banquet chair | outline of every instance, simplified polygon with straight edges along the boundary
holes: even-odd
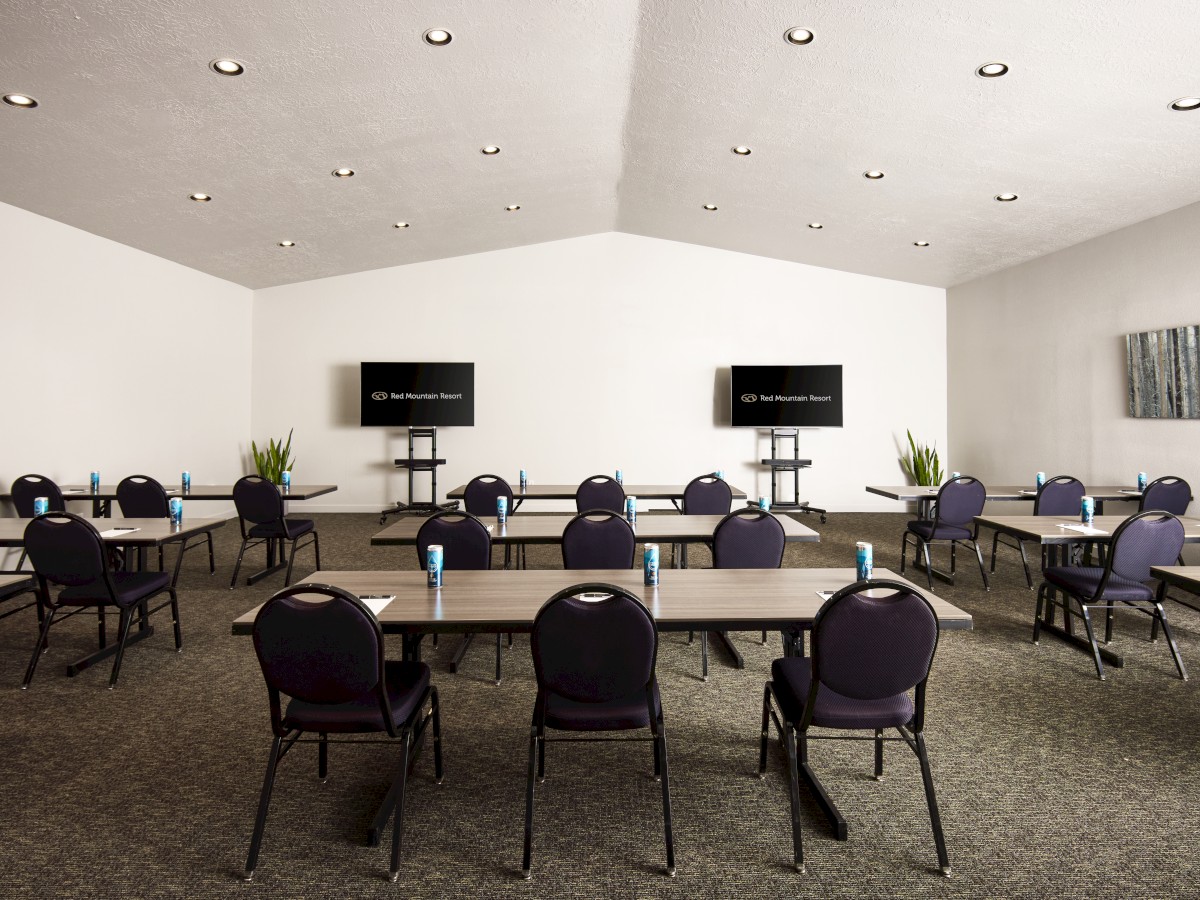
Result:
[[[563,530],[561,548],[564,569],[628,569],[633,567],[636,548],[636,538],[633,528],[623,515],[607,510],[597,509],[581,513],[572,518]]]
[[[34,500],[39,497],[46,497],[48,502],[47,512],[65,512],[66,508],[62,491],[56,483],[47,477],[35,474],[26,474],[15,479],[10,490],[10,495],[19,518],[34,518]],[[27,554],[25,548],[22,548],[16,568],[22,570]]]
[[[609,510],[620,514],[624,514],[625,494],[623,486],[610,476],[596,475],[584,480],[578,487],[576,493],[577,512],[584,512],[597,509]]]
[[[169,497],[160,482],[148,476],[134,475],[125,478],[117,484],[116,497],[122,516],[129,518],[169,518]],[[210,574],[215,574],[215,563],[212,530],[208,529],[184,540],[180,545],[172,580],[173,585],[177,584],[184,553],[190,548],[200,546],[202,541],[207,540]],[[160,546],[158,552],[160,572],[163,568],[164,548]]]
[[[291,544],[284,586],[290,584],[296,552],[305,536],[310,536],[315,556],[315,569],[320,570],[319,540],[313,519],[286,518],[284,499],[276,485],[258,475],[248,475],[239,479],[233,486],[233,498],[238,516],[242,540],[230,585],[231,590],[235,586],[245,552],[250,546],[265,545],[269,563],[277,544],[281,558],[288,540]]]
[[[951,575],[956,571],[956,548],[959,543],[969,544],[974,550],[985,589],[991,590],[978,542],[978,525],[973,518],[982,514],[986,498],[986,489],[980,481],[970,476],[949,479],[939,490],[932,511],[932,519],[910,521],[902,538],[901,563],[901,575],[905,572],[907,551],[910,537],[914,544],[914,557],[918,550],[923,553],[929,590],[933,589],[929,547],[934,543],[950,545]]]
[[[1038,490],[1034,501],[1033,516],[1077,517],[1080,512],[1081,499],[1086,492],[1083,483],[1071,476],[1056,476],[1045,481]],[[1019,551],[1029,589],[1033,590],[1033,583],[1025,548],[1025,541],[998,531],[994,534],[991,554],[990,571],[994,575],[997,549],[998,544],[1015,547]],[[1012,544],[1000,539],[1007,536],[1013,540]]]

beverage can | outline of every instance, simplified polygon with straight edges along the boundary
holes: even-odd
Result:
[[[644,544],[644,584],[647,586],[658,586],[659,582],[659,544]]]
[[[290,491],[291,481],[291,475],[290,470],[286,470],[281,473],[281,485],[285,492]]]
[[[498,525],[506,525],[508,508],[507,507],[507,496],[498,496],[496,500]]]
[[[1148,482],[1148,476],[1146,472],[1139,472],[1137,476],[1137,487],[1139,492],[1144,491]]]
[[[525,491],[527,484],[527,473],[525,469],[521,469],[519,473],[519,478],[520,490]]]
[[[1081,519],[1082,523],[1089,526],[1093,524],[1095,511],[1095,502],[1093,497],[1085,496],[1081,500]]]
[[[34,517],[46,514],[48,511],[48,497],[38,497],[34,499],[33,512]]]
[[[956,471],[951,473],[951,479],[957,479],[961,477],[961,473]]]
[[[100,474],[97,470],[90,473],[90,485],[92,493],[98,493],[100,482]]]
[[[857,579],[860,581],[870,580],[873,576],[873,547],[871,543],[867,542],[857,542],[856,547],[856,569]]]
[[[189,471],[183,471],[181,474],[181,485],[182,489],[185,493],[190,492],[191,484],[191,476]]]
[[[444,562],[443,545],[432,544],[427,547],[426,553],[427,559],[427,586],[433,588],[438,588],[442,587]]]
[[[170,519],[173,525],[180,525],[182,521],[183,507],[182,499],[176,497],[172,497],[169,502]]]
[[[719,480],[724,480],[725,476],[724,470],[718,469],[714,472],[714,476]]]
[[[625,507],[625,516],[630,525],[636,525],[637,517],[637,510],[636,506],[637,500],[636,496],[626,496]]]
[[[765,496],[759,496],[758,501],[758,508],[762,511],[769,511],[771,503],[770,498],[764,495]]]
[[[618,484],[623,484],[623,471],[619,468],[615,470],[615,479]]]
[[[1035,482],[1036,480],[1036,486],[1039,490],[1043,486],[1046,480],[1046,476],[1045,472],[1040,471],[1036,473]]]

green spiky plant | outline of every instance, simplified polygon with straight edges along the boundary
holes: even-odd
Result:
[[[293,429],[291,429],[285,442],[271,439],[267,447],[262,451],[258,449],[256,444],[252,439],[252,452],[258,475],[275,484],[280,484],[282,480],[282,472],[293,469],[295,460],[291,456],[291,442]]]
[[[909,430],[907,432],[909,451],[901,457],[900,462],[904,473],[916,486],[939,486],[944,476],[935,445],[917,444]]]

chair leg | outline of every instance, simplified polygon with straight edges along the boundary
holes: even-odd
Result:
[[[924,786],[938,858],[939,866],[942,874],[948,876],[952,873],[946,848],[940,816],[928,758],[927,750],[922,732],[917,732],[914,736],[917,749],[917,754],[920,764]]]
[[[932,566],[930,558],[929,547],[928,541],[919,541],[926,567],[927,581],[929,590],[933,591],[932,578]]]
[[[530,728],[528,767],[526,793],[526,807],[522,874],[525,879],[531,879],[531,860],[533,817],[534,783],[538,752],[538,732],[535,725]]]
[[[297,549],[299,541],[298,539],[292,541],[289,556],[287,569],[285,575],[285,579],[284,588],[290,585],[294,563],[294,559]]]
[[[28,688],[43,650],[43,646],[47,643],[48,633],[57,609],[51,607],[46,615],[26,673],[21,686],[23,691]]]
[[[502,634],[498,632],[496,635],[496,652],[495,675],[495,683],[498,687],[501,683],[502,673]]]
[[[410,731],[406,730],[404,736],[403,757],[396,800],[393,828],[391,860],[389,875],[389,882],[396,883],[399,877],[399,864],[403,827],[403,817],[407,776],[412,736]]]
[[[253,878],[257,864],[278,762],[282,743],[282,737],[274,737],[260,794],[260,800],[245,869],[244,880],[249,881]]]
[[[805,874],[805,865],[803,859],[802,835],[799,809],[800,805],[799,788],[799,765],[795,735],[792,723],[785,721],[783,725],[784,737],[788,760],[789,776],[789,792],[793,839],[793,863],[797,873]]]
[[[134,607],[128,607],[121,610],[119,625],[119,633],[117,647],[112,671],[110,677],[109,690],[114,689],[117,682],[129,632],[133,618]]]
[[[216,574],[213,538],[212,533],[210,530],[206,535],[208,547],[208,551],[210,570],[210,575]]]
[[[905,572],[908,544],[908,538],[909,532],[906,531],[902,536],[902,544],[900,556],[900,572],[903,576]]]
[[[981,551],[977,541],[973,540],[971,542],[976,554],[981,576],[985,589],[990,592],[990,586],[985,568]]]
[[[875,729],[875,766],[874,777],[876,781],[881,781],[883,776],[883,765],[884,761],[883,757],[884,745],[882,729]]]
[[[765,646],[767,642],[767,633],[764,629],[761,634],[761,645]]]
[[[1020,553],[1028,588],[1032,591],[1033,585],[1031,574],[1029,567],[1027,554],[1025,550],[1024,542],[1019,539],[1017,545]],[[994,574],[994,565],[992,571]]]
[[[702,658],[702,680],[707,681],[708,673],[708,643],[706,630],[699,632],[699,639],[701,644]]]
[[[1105,680],[1103,666],[1095,636],[1092,622],[1088,606],[1081,602],[1080,606],[1088,640],[1091,648],[1098,677],[1101,680]]]
[[[1172,633],[1166,619],[1165,611],[1161,602],[1155,604],[1156,615],[1154,620],[1156,624],[1161,621],[1164,635],[1166,639],[1181,679],[1186,681],[1188,677],[1177,646]]]
[[[1111,643],[1112,637],[1114,615],[1115,609],[1111,604],[1106,608],[1105,627],[1105,644]]]
[[[312,532],[313,536],[313,541],[315,560],[315,568],[320,571],[321,568],[319,542],[319,536],[315,530]]]
[[[664,825],[667,860],[666,874],[671,877],[675,877],[676,869],[673,840],[672,816],[669,785],[669,772],[665,728],[661,713],[657,716],[655,728],[655,745],[657,749],[657,755],[661,764],[661,783]]]
[[[994,532],[991,552],[990,565],[990,572],[994,574],[997,554],[998,541],[1000,534],[999,532]]]
[[[170,606],[173,620],[173,627],[175,642],[175,646],[178,653],[182,648],[182,637],[177,592],[173,586],[168,589],[171,600]]]
[[[692,644],[694,639],[694,631],[689,629],[688,636],[688,645]]]
[[[243,559],[247,544],[247,540],[243,539],[235,564],[235,566],[231,580],[230,585],[231,590],[236,587],[237,578]]]
[[[22,549],[15,571],[21,571],[27,556],[27,551],[23,548]]]
[[[759,766],[758,773],[760,779],[764,779],[766,771],[769,735],[771,692],[769,682],[764,688],[762,717],[759,754]]]
[[[436,687],[431,687],[431,709],[434,751],[435,775],[435,783],[441,785],[444,779],[440,721],[440,701]]]
[[[1047,587],[1044,582],[1039,588],[1034,621],[1032,641],[1035,645],[1039,643],[1040,633]]]

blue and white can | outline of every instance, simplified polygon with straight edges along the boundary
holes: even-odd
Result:
[[[636,526],[637,518],[637,500],[636,496],[631,495],[626,497],[625,506],[625,516],[630,525]]]
[[[1081,497],[1081,520],[1083,524],[1090,526],[1093,524],[1095,512],[1095,501],[1093,497],[1087,496]]]
[[[647,586],[659,586],[659,544],[644,544],[644,584]]]
[[[34,517],[46,514],[48,511],[48,497],[37,497],[34,499],[33,510]]]
[[[286,470],[281,473],[281,485],[285,493],[286,492],[290,491],[291,481],[291,475],[290,470]]]
[[[1148,476],[1146,472],[1139,472],[1137,476],[1137,488],[1139,492],[1145,491],[1148,481]]]
[[[770,511],[771,502],[769,497],[764,495],[758,497],[758,509],[765,512]]]
[[[715,479],[716,478],[719,480],[724,480],[725,476],[724,470],[719,469],[714,472]]]
[[[506,524],[508,511],[507,496],[498,496],[496,500],[498,524],[502,526]]]
[[[181,474],[181,484],[182,490],[186,493],[190,492],[191,486],[191,476],[189,471],[183,471]]]
[[[871,543],[867,542],[857,542],[856,547],[856,570],[857,580],[862,581],[870,580],[873,576],[873,547]]]
[[[623,484],[623,471],[619,468],[615,470],[615,479],[618,484]]]
[[[1045,472],[1040,471],[1036,473],[1035,480],[1036,486],[1039,490],[1043,486],[1046,480],[1046,476]]]
[[[525,469],[521,469],[519,473],[519,482],[521,491],[525,491],[527,487],[527,473]]]
[[[957,479],[961,477],[961,473],[956,471],[952,472],[950,476],[952,480]]]
[[[427,585],[431,588],[441,588],[443,580],[444,554],[442,545],[432,544],[427,547],[426,553],[427,559]]]
[[[182,521],[183,509],[182,499],[178,497],[172,497],[169,501],[169,510],[171,523],[176,526],[181,525]]]
[[[97,470],[90,473],[90,485],[92,493],[98,493],[100,482],[100,474]]]

